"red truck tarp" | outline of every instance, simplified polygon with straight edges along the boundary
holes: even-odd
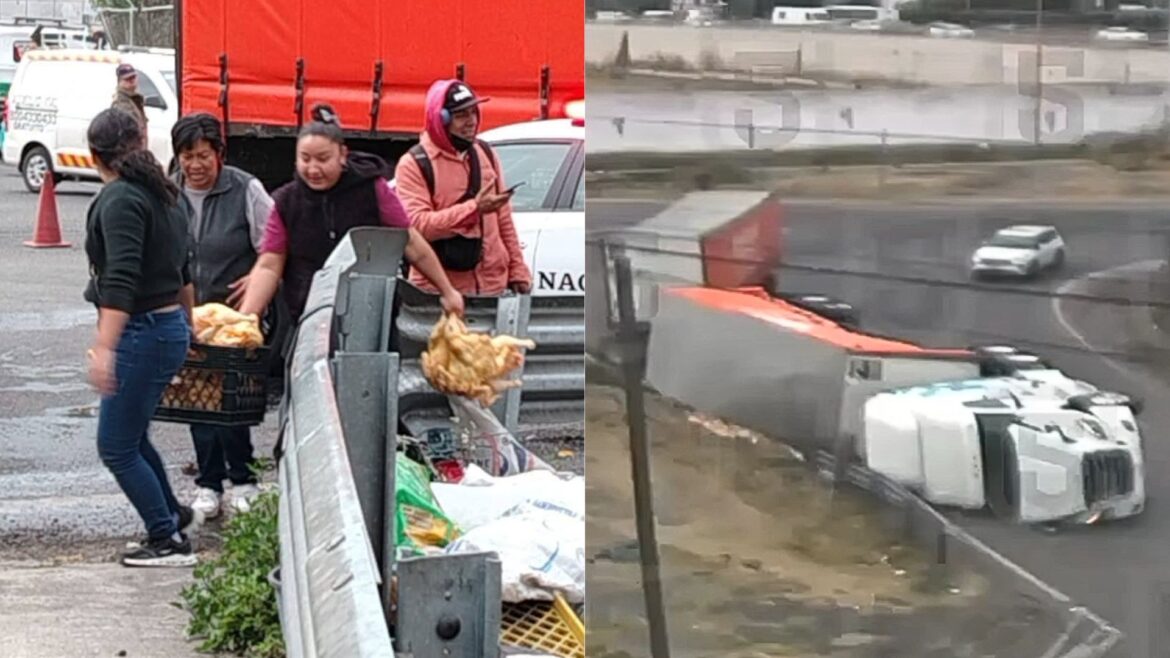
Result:
[[[541,67],[549,66],[549,117],[563,116],[566,103],[584,98],[583,4],[578,0],[335,0],[312,2],[305,0],[181,0],[180,53],[182,113],[200,110],[222,115],[220,56],[226,55],[229,80],[228,115],[229,123],[289,127],[298,125],[296,106],[297,59],[304,58],[304,121],[314,102],[329,102],[337,109],[346,130],[370,130],[376,62],[383,61],[383,85],[376,131],[383,133],[418,133],[422,125],[424,93],[435,79],[455,77],[457,64],[465,65],[465,81],[493,101],[484,107],[484,129],[540,117]]]

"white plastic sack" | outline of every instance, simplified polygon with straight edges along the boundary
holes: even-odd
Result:
[[[500,557],[502,571],[502,597],[504,601],[551,600],[558,590],[571,603],[583,603],[585,592],[585,482],[582,476],[544,471],[531,471],[506,477],[493,477],[477,466],[470,465],[460,484],[432,483],[432,491],[445,513],[465,533],[445,548],[448,553],[494,552]]]
[[[584,517],[570,509],[547,501],[524,501],[509,510],[501,517],[469,530],[446,548],[448,554],[490,552],[497,554],[501,563],[502,599],[506,602],[518,602],[534,600],[553,600],[555,592],[560,592],[569,603],[583,603],[585,595],[585,530]]]
[[[564,508],[584,519],[585,512],[585,482],[582,476],[559,474],[549,471],[531,471],[506,477],[493,477],[477,466],[469,465],[460,484],[432,482],[432,491],[445,513],[459,528],[465,532],[502,517],[508,511],[525,502],[544,503]]]

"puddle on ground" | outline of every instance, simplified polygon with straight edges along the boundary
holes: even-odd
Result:
[[[978,574],[937,569],[926,553],[890,528],[886,507],[853,490],[834,492],[785,446],[775,441],[688,420],[689,410],[649,394],[647,412],[652,449],[652,476],[663,585],[672,655],[676,658],[719,656],[832,656],[838,658],[906,658],[969,655],[1039,655],[1064,628],[1057,616],[1017,593]],[[639,552],[635,537],[627,430],[622,393],[614,388],[587,386],[587,518],[589,655],[604,658],[648,655],[648,636]]]
[[[95,403],[94,404],[70,407],[60,407],[48,408],[44,410],[43,415],[50,417],[81,418],[97,418],[99,411],[99,406]]]
[[[88,384],[81,382],[66,382],[55,384],[51,383],[34,381],[18,386],[4,387],[0,387],[0,392],[17,393],[39,393],[60,394],[77,392],[89,390]]]
[[[10,312],[0,313],[0,332],[37,332],[66,330],[81,326],[92,325],[96,322],[96,314],[92,308],[58,310],[38,312]]]

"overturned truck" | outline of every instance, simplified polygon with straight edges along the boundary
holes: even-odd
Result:
[[[1003,347],[945,350],[923,348],[908,342],[860,333],[756,288],[654,287],[657,310],[652,314],[647,367],[647,382],[663,393],[706,412],[808,448],[844,453],[911,489],[932,503],[969,509],[989,508],[1000,516],[1024,523],[1057,522],[1088,523],[1140,514],[1145,502],[1141,433],[1134,416],[1140,405],[1122,394],[1101,391],[1029,356]]]

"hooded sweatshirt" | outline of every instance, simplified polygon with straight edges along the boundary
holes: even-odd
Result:
[[[420,143],[427,153],[434,171],[435,191],[433,199],[418,163],[409,152],[399,160],[396,169],[396,188],[414,227],[428,242],[455,236],[480,237],[480,219],[475,199],[459,202],[467,190],[470,177],[470,162],[467,155],[456,150],[441,119],[441,112],[448,88],[458,80],[441,80],[431,86],[425,101],[425,129],[420,136]],[[510,201],[496,212],[483,215],[483,248],[480,262],[474,270],[466,272],[446,272],[454,288],[467,295],[500,295],[513,283],[531,284],[532,276],[525,262],[512,217]],[[481,188],[488,187],[498,194],[506,189],[499,161],[489,155],[478,144],[473,147],[478,155],[481,173]],[[409,278],[417,287],[434,292],[434,287],[413,267]]]
[[[299,318],[304,309],[313,277],[349,230],[358,227],[385,226],[395,228],[409,228],[409,220],[397,197],[388,185],[389,165],[378,156],[351,151],[341,178],[333,187],[325,191],[314,191],[298,176],[272,194],[275,205],[266,225],[261,247],[261,253],[284,253],[287,258],[282,279],[284,296],[293,318]]]

